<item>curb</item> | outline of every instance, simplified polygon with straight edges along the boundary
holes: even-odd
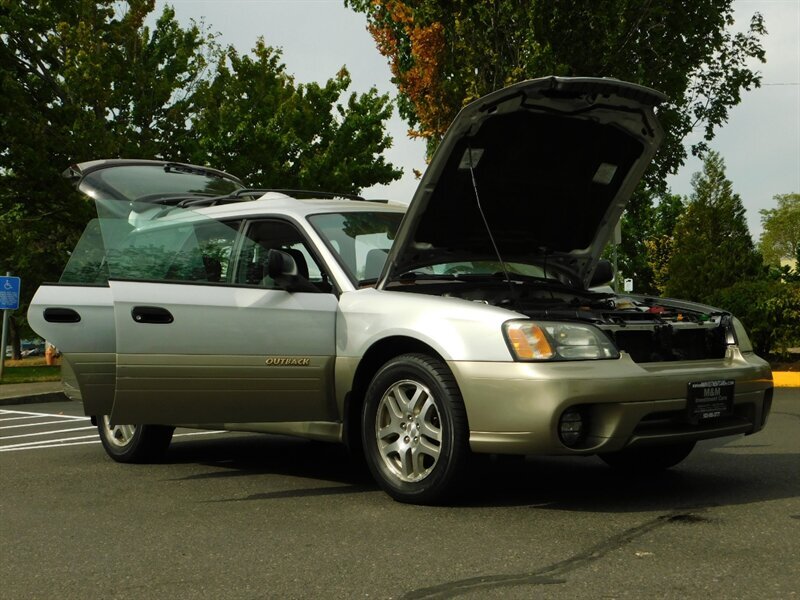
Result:
[[[784,372],[773,372],[773,383],[775,387],[800,387],[800,372],[792,371],[786,371]]]
[[[63,392],[45,392],[47,393],[25,395],[16,397],[4,398],[0,398],[0,406],[8,406],[26,404],[43,403],[67,401],[69,400]]]

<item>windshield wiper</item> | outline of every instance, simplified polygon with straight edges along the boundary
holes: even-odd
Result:
[[[408,271],[401,274],[394,279],[404,281],[427,280],[445,280],[450,281],[457,280],[458,276],[451,274],[422,273],[417,271]]]
[[[166,163],[163,168],[165,173],[181,173],[211,177],[219,179],[223,179],[223,177],[218,173],[199,167],[191,167],[187,165],[176,163]]]

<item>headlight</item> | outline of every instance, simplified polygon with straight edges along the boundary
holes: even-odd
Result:
[[[504,323],[503,330],[508,345],[517,360],[530,361],[589,360],[619,358],[619,353],[607,336],[601,331],[590,325],[571,323],[533,321],[527,320],[515,320]]]

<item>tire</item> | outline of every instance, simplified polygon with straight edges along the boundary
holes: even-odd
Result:
[[[162,459],[170,443],[175,427],[156,425],[119,425],[111,426],[109,416],[104,415],[97,418],[97,425],[102,445],[107,453],[113,460],[123,463],[140,463],[155,462]]]
[[[441,360],[424,354],[405,354],[392,359],[378,370],[367,390],[362,413],[362,437],[365,459],[373,478],[394,499],[403,502],[419,504],[437,504],[446,501],[458,488],[464,477],[469,457],[467,417],[462,398],[452,373]]]
[[[643,474],[660,472],[670,468],[682,462],[692,452],[696,442],[626,449],[617,452],[598,455],[608,465],[617,470],[633,474]]]

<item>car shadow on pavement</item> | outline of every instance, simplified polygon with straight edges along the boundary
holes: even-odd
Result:
[[[274,435],[258,434],[238,434],[214,439],[183,441],[171,445],[165,460],[168,463],[198,464],[210,470],[176,478],[182,481],[256,476],[261,475],[278,475],[343,484],[339,486],[327,486],[256,494],[252,499],[280,498],[351,493],[374,491],[378,489],[362,462],[353,458],[342,445]]]
[[[732,444],[733,452],[700,445],[685,462],[668,471],[648,476],[627,476],[610,469],[596,457],[476,457],[472,464],[466,486],[450,506],[473,507],[529,507],[539,509],[600,512],[666,511],[752,503],[800,495],[800,484],[795,475],[800,453],[766,453],[764,445],[748,445],[755,453],[741,454]],[[166,459],[167,464],[196,464],[209,470],[177,478],[181,481],[274,475],[308,479],[310,485],[299,489],[267,491],[236,500],[260,500],[373,492],[379,490],[362,463],[352,458],[343,446],[280,436],[239,434],[215,439],[184,441],[173,444]]]
[[[779,453],[733,454],[698,447],[684,463],[664,472],[635,476],[620,473],[608,467],[595,457],[575,458],[533,458],[509,460],[504,457],[497,457],[482,464],[472,483],[465,492],[463,506],[481,507],[496,506],[529,506],[544,509],[573,511],[616,512],[665,511],[745,504],[800,496],[800,482],[795,475],[800,460],[800,453]]]

